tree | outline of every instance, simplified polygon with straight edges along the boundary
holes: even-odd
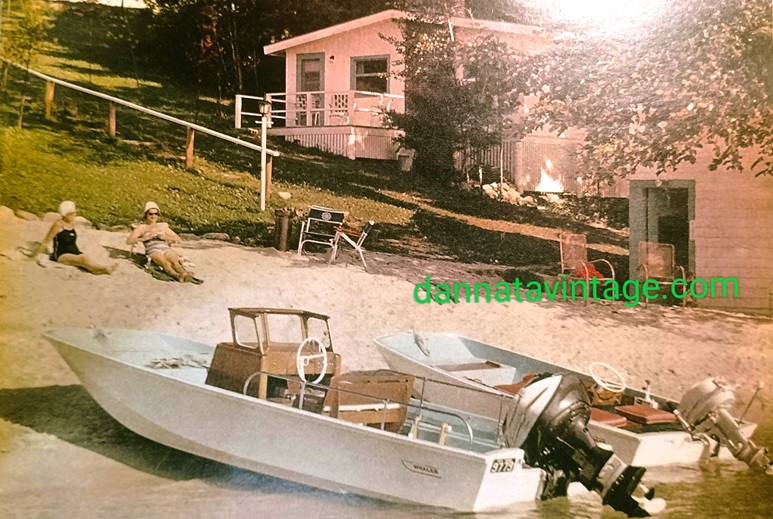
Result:
[[[388,0],[374,0],[369,3],[350,0],[146,0],[152,8],[153,39],[144,41],[144,46],[151,50],[163,48],[167,51],[159,64],[166,69],[194,75],[202,84],[216,86],[222,95],[251,91],[261,93],[272,88],[280,88],[284,75],[277,67],[280,62],[264,59],[263,46],[281,39],[302,34],[382,10],[389,4]]]
[[[22,65],[26,70],[23,86],[21,90],[18,118],[18,127],[22,126],[29,79],[29,68],[45,42],[50,28],[49,13],[47,6],[41,2],[34,0],[29,0],[22,5],[21,12],[12,30],[7,30],[4,34],[4,44],[3,48],[4,56],[12,62]],[[5,87],[9,65],[5,64],[3,72],[3,87]]]
[[[673,170],[683,162],[694,163],[699,149],[709,147],[713,155],[709,170],[721,167],[742,171],[742,150],[753,147],[760,151],[760,157],[751,168],[756,175],[773,174],[773,12],[769,0],[668,0],[663,8],[636,32],[611,34],[605,31],[574,28],[574,35],[560,39],[553,50],[534,58],[528,83],[530,92],[539,100],[529,116],[533,127],[546,127],[560,132],[570,127],[583,128],[587,134],[580,152],[581,164],[585,172],[603,180],[629,175],[641,167],[653,168],[659,173]]]
[[[459,152],[463,156],[462,168],[466,169],[468,157],[473,150],[486,148],[501,141],[504,134],[520,134],[519,125],[509,115],[515,113],[521,102],[517,71],[521,58],[493,36],[483,36],[471,41],[460,42],[453,38],[447,22],[452,13],[438,8],[437,2],[420,2],[413,4],[413,16],[401,22],[401,39],[392,42],[403,59],[401,76],[405,83],[406,104],[404,114],[390,113],[392,124],[406,132],[401,144],[416,151],[415,168],[429,178],[449,182],[455,178],[454,154]]]
[[[22,5],[13,25],[7,23],[3,34],[3,57],[13,62],[23,65],[27,69],[39,52],[46,39],[50,27],[49,14],[47,7],[43,3],[36,0],[29,0]]]

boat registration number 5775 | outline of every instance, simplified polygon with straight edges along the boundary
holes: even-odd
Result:
[[[512,472],[515,468],[517,461],[513,458],[508,459],[497,459],[492,463],[491,470],[492,473],[497,473]]]

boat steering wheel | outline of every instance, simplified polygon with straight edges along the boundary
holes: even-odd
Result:
[[[592,362],[589,366],[589,373],[597,385],[603,389],[613,393],[620,393],[624,391],[626,387],[625,381],[622,375],[616,370],[608,364],[601,362]],[[603,377],[597,373],[600,369],[605,376]],[[611,374],[613,378],[608,378]]]
[[[296,366],[299,377],[306,383],[305,372],[305,367],[309,365],[311,361],[321,358],[322,360],[322,369],[320,374],[316,379],[310,382],[315,384],[320,382],[326,374],[328,366],[328,360],[325,347],[321,341],[315,338],[307,337],[300,345],[296,354]],[[316,352],[310,355],[303,355],[303,351],[306,345],[316,344]]]

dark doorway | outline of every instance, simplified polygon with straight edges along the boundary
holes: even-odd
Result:
[[[647,227],[646,231],[647,241],[670,244],[674,245],[675,263],[688,269],[689,261],[689,242],[690,238],[689,225],[689,188],[672,188],[656,187],[645,189],[647,213]]]

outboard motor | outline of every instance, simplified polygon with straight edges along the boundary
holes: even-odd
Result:
[[[674,413],[687,431],[699,435],[704,435],[716,438],[721,444],[726,446],[737,459],[745,463],[751,468],[761,470],[769,474],[773,474],[773,463],[766,455],[766,449],[757,445],[740,431],[739,424],[729,413],[727,409],[732,405],[735,399],[733,392],[727,385],[718,380],[710,378],[696,384],[685,393]]]
[[[577,376],[557,374],[551,376],[537,377],[519,392],[517,404],[508,410],[505,420],[503,433],[506,446],[524,449],[526,462],[530,465],[542,468],[550,475],[543,498],[565,495],[569,481],[579,481],[587,488],[600,494],[603,502],[631,517],[646,517],[663,509],[666,503],[661,499],[653,499],[654,492],[643,487],[644,498],[637,498],[633,496],[646,469],[627,465],[610,450],[599,447],[586,428],[590,416],[590,398],[584,385]]]

